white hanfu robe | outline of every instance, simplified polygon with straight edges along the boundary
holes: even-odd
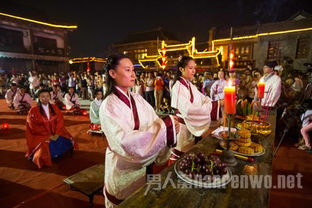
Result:
[[[66,93],[64,97],[64,102],[66,106],[66,110],[68,110],[73,109],[71,108],[75,105],[78,105],[79,107],[80,103],[79,98],[77,94],[75,93],[72,95],[71,95],[68,93]]]
[[[57,102],[62,102],[63,104],[63,99],[62,92],[60,91],[55,92],[57,91],[52,91],[50,92],[51,98],[50,103],[53,104],[57,104]]]
[[[121,90],[115,87],[115,91],[105,98],[100,108],[100,113],[101,127],[105,134],[109,145],[106,151],[105,164],[105,184],[103,192],[105,193],[105,206],[108,208],[113,207],[132,193],[145,183],[146,167],[154,162],[159,163],[167,162],[170,155],[170,147],[174,146],[176,142],[176,136],[173,119],[169,116],[162,119],[157,116],[152,107],[143,97],[135,93],[128,92],[129,96]]]
[[[181,154],[188,151],[194,144],[195,140],[194,136],[199,137],[208,130],[210,126],[211,120],[219,120],[220,114],[220,106],[218,101],[214,102],[207,96],[205,96],[197,89],[195,85],[187,81],[181,77],[172,87],[172,93],[171,106],[178,110],[177,116],[182,119],[180,126],[180,130],[177,136],[177,145],[175,149],[177,152],[173,151],[173,154],[177,153]],[[214,109],[214,112],[211,110]],[[211,114],[214,113],[215,115]]]
[[[273,73],[269,73],[271,74],[266,75],[261,78],[262,79],[264,80],[265,84],[264,98],[261,101],[261,105],[265,107],[274,107],[279,99],[281,94],[281,78]],[[257,98],[257,88],[255,88],[256,94],[255,98]]]
[[[98,100],[96,97],[90,104],[90,115],[89,113],[91,123],[94,124],[100,124],[99,111],[101,105],[103,100]]]
[[[212,85],[210,91],[210,98],[215,101],[224,99],[224,87],[225,87],[227,82],[225,81],[227,80],[216,80]]]
[[[14,95],[13,104],[15,109],[17,109],[19,105],[21,102],[25,102],[29,104],[30,107],[32,104],[32,97],[27,93],[26,93],[23,95],[22,96],[20,92],[17,92],[15,96]]]
[[[10,89],[6,92],[5,96],[6,102],[7,103],[9,107],[13,105],[13,100],[18,90],[19,89],[15,89],[15,91],[14,91],[11,89]]]
[[[35,75],[36,76],[31,76],[28,78],[29,84],[29,89],[31,90],[35,89],[40,85],[40,81],[38,77]]]

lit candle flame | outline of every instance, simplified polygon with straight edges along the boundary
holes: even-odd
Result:
[[[228,82],[228,86],[232,86],[232,80],[229,80]]]

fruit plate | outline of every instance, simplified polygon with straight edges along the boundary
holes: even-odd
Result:
[[[174,169],[178,177],[179,178],[185,182],[189,184],[193,185],[197,187],[206,188],[217,188],[226,186],[232,179],[232,174],[229,168],[226,168],[227,172],[226,174],[221,176],[222,177],[215,175],[217,176],[213,176],[214,180],[211,182],[197,180],[189,178],[186,174],[182,172],[179,167],[179,162],[181,162],[181,160],[178,160],[174,165]]]
[[[234,154],[250,157],[256,157],[261,156],[265,154],[265,150],[264,148],[263,152],[256,153],[252,154],[246,154],[242,153],[232,150],[233,154]],[[219,142],[220,147],[224,149],[227,149],[221,144],[223,143]]]

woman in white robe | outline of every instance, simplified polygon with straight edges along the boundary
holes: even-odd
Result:
[[[224,71],[221,70],[218,72],[218,76],[219,80],[216,80],[212,85],[210,89],[210,98],[215,101],[219,100],[223,100],[224,98],[224,88],[226,85],[225,75]]]
[[[90,130],[95,131],[100,131],[101,129],[100,123],[99,110],[101,105],[103,101],[103,92],[100,90],[96,90],[95,94],[95,98],[90,104],[90,111],[89,115],[91,123],[90,126]]]
[[[13,102],[14,108],[16,109],[18,113],[23,114],[27,114],[31,107],[33,99],[32,98],[26,91],[26,88],[24,86],[20,86],[19,90],[18,91],[14,97]]]
[[[124,55],[114,55],[109,58],[106,67],[106,74],[107,92],[100,108],[100,114],[101,126],[106,136],[108,143],[105,160],[105,183],[103,192],[105,193],[105,205],[107,208],[114,207],[145,183],[145,178],[148,166],[154,163],[165,163],[170,155],[169,148],[176,144],[176,131],[179,127],[179,123],[172,116],[168,116],[162,119],[157,116],[152,107],[143,97],[135,93],[130,92],[130,88],[134,86],[135,82],[135,74],[133,65],[130,59]]]
[[[51,97],[50,103],[55,105],[61,110],[62,110],[64,105],[63,100],[64,100],[62,92],[60,87],[57,83],[56,85],[53,85],[53,89],[50,93]]]
[[[175,109],[180,122],[180,130],[177,136],[177,146],[172,151],[172,155],[170,159],[169,164],[171,164],[178,158],[186,152],[191,149],[195,142],[195,137],[200,137],[208,130],[210,126],[211,120],[219,120],[221,111],[219,101],[212,101],[208,96],[204,96],[191,81],[194,77],[196,70],[196,64],[192,57],[184,56],[178,63],[177,67],[177,71],[174,84],[172,90],[171,107]]]
[[[75,93],[75,89],[74,87],[70,87],[69,90],[69,92],[65,94],[64,99],[65,107],[66,105],[66,110],[73,110],[77,109],[76,110],[80,109],[80,103],[79,99],[78,94]]]
[[[6,103],[7,103],[9,108],[11,109],[15,109],[14,108],[13,100],[18,91],[16,83],[12,83],[11,86],[12,87],[8,90],[7,91],[5,95]]]

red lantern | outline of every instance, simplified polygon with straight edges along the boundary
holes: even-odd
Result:
[[[2,125],[2,129],[6,130],[9,129],[9,124],[7,123],[3,123]]]
[[[229,70],[232,71],[234,70],[234,50],[231,50],[230,54],[229,58],[230,56],[229,65]]]
[[[87,116],[88,114],[87,110],[82,110],[82,114],[83,116]]]
[[[92,71],[91,70],[89,61],[88,63],[87,61],[87,70],[86,68],[87,72],[88,72]]]

